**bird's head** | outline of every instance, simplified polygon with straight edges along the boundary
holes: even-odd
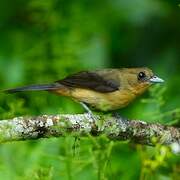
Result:
[[[165,81],[164,80],[160,78],[153,73],[151,69],[144,67],[140,68],[126,68],[122,69],[123,75],[122,81],[124,81],[123,83],[130,89],[134,91],[138,94],[140,94],[146,90],[147,88],[153,84],[157,83],[161,83]]]

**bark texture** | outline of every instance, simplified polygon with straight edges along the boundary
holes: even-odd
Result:
[[[86,136],[89,134],[96,136],[103,134],[109,138],[115,140],[128,140],[133,141],[137,143],[148,145],[153,145],[156,143],[167,145],[176,145],[176,148],[180,146],[180,128],[158,124],[147,123],[139,120],[128,120],[121,117],[116,117],[109,115],[96,116],[96,121],[88,114],[82,114],[72,115],[69,114],[65,115],[46,115],[34,117],[18,117],[8,120],[0,120],[0,142],[14,141],[23,140],[43,138],[65,136],[69,134],[76,136]]]

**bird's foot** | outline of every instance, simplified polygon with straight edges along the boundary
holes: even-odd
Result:
[[[98,118],[91,112],[92,113],[87,112],[88,116],[90,116],[90,118],[94,121],[98,121]]]
[[[86,112],[87,112],[88,116],[91,116],[89,117],[95,121],[99,120],[98,119],[89,108],[85,103],[81,102],[79,103],[82,105]]]

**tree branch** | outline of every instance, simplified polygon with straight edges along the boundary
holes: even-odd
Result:
[[[109,138],[115,140],[128,140],[133,141],[137,143],[148,145],[153,145],[157,143],[168,145],[175,143],[180,146],[180,128],[170,126],[166,126],[158,124],[147,123],[139,120],[128,120],[121,117],[116,117],[108,115],[96,116],[96,122],[87,114],[83,114],[71,115],[46,115],[34,117],[17,117],[13,119],[9,120],[0,120],[0,142],[14,141],[21,140],[35,139],[49,137],[53,137],[66,136],[67,134],[71,134],[75,136],[86,136],[89,134],[96,136],[103,134]]]

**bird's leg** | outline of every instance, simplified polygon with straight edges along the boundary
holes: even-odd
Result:
[[[88,114],[88,116],[89,114],[91,118],[96,121],[97,119],[94,115],[93,113],[89,108],[84,102],[80,102],[80,103]]]
[[[84,102],[80,102],[80,103],[86,111],[88,114],[93,114],[91,110],[89,108]]]

